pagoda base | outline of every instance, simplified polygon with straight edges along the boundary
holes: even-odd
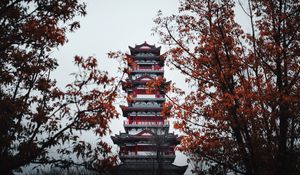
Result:
[[[187,168],[187,166],[177,166],[173,164],[161,164],[163,165],[159,167],[157,163],[153,162],[145,162],[141,163],[137,162],[133,163],[129,162],[131,163],[126,163],[116,166],[111,172],[112,175],[183,175],[185,172]]]

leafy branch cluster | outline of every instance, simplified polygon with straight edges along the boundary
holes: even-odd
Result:
[[[183,0],[180,5],[179,14],[163,18],[161,11],[155,20],[156,24],[155,32],[161,36],[161,41],[171,47],[167,54],[169,64],[178,69],[186,76],[186,81],[195,87],[186,97],[183,103],[178,103],[177,97],[171,100],[174,104],[173,115],[177,117],[178,121],[174,126],[187,134],[178,148],[190,156],[190,160],[195,164],[195,171],[200,174],[234,173],[239,174],[298,174],[300,162],[299,156],[300,106],[300,70],[299,47],[299,2],[292,0],[250,0],[246,1],[220,0]],[[235,7],[240,4],[249,19],[245,19],[251,27],[250,32],[245,32],[235,19]]]
[[[31,163],[46,165],[46,164],[66,168],[74,165],[81,166],[101,172],[105,167],[112,166],[116,161],[116,157],[111,154],[111,147],[100,138],[106,134],[110,133],[108,126],[110,120],[117,117],[116,108],[111,104],[115,101],[117,94],[117,86],[114,78],[109,77],[107,73],[98,70],[96,58],[90,57],[86,59],[75,55],[75,65],[79,68],[79,72],[74,74],[75,80],[66,86],[66,90],[62,90],[57,87],[55,80],[51,79],[51,72],[57,68],[58,64],[56,59],[50,53],[67,42],[66,33],[71,32],[80,27],[79,22],[73,20],[77,16],[86,16],[85,3],[74,0],[2,0],[0,4],[0,103],[0,174],[6,174],[11,173]],[[98,138],[93,145],[81,137],[82,132],[94,132]],[[77,155],[78,161],[72,160],[72,155]]]

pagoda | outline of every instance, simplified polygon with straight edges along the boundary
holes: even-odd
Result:
[[[130,55],[127,55],[129,68],[128,78],[122,84],[123,90],[127,91],[127,98],[128,106],[121,106],[124,115],[127,119],[124,123],[125,132],[112,137],[113,142],[120,147],[119,156],[121,163],[113,170],[112,174],[119,175],[183,175],[187,167],[188,166],[177,166],[172,164],[175,158],[175,146],[180,143],[178,136],[171,133],[169,133],[169,122],[166,120],[168,112],[163,113],[165,100],[165,90],[164,86],[170,84],[164,78],[164,57],[160,55],[160,47],[155,47],[155,45],[150,45],[146,43],[134,47],[129,47],[130,51]],[[147,83],[161,78],[162,82],[160,88],[149,88]]]

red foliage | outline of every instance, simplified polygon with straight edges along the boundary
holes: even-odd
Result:
[[[66,42],[66,32],[76,30],[80,24],[72,19],[76,16],[85,14],[85,4],[76,0],[45,0],[41,1],[31,0],[2,0],[0,4],[0,109],[0,174],[7,174],[31,163],[49,164],[66,167],[73,165],[79,165],[99,171],[103,171],[103,167],[112,164],[116,161],[115,157],[110,155],[111,148],[99,139],[95,147],[80,138],[82,131],[93,131],[98,138],[110,132],[108,122],[113,118],[117,117],[117,112],[112,104],[116,97],[115,79],[109,77],[107,73],[97,69],[97,59],[90,57],[85,59],[76,55],[75,63],[81,71],[75,74],[75,80],[66,86],[66,90],[62,90],[57,87],[54,80],[50,78],[50,74],[58,65],[56,59],[51,57],[50,53],[59,46]],[[72,161],[67,157],[71,154],[75,154],[80,157],[78,161]],[[57,156],[49,153],[56,149]]]
[[[207,174],[223,174],[231,172],[243,174],[298,174],[300,165],[299,156],[300,101],[299,27],[299,2],[289,1],[250,0],[243,8],[249,17],[250,33],[246,33],[235,20],[234,15],[235,2],[230,0],[211,1],[201,0],[197,1],[187,0],[181,2],[180,14],[162,18],[161,12],[155,21],[157,23],[156,32],[160,35],[163,42],[172,46],[168,52],[168,63],[181,71],[186,77],[186,81],[193,85],[193,91],[186,96],[184,102],[179,104],[177,99],[173,99],[174,107],[173,113],[178,119],[174,127],[179,129],[186,134],[179,149],[185,152],[195,164],[195,172]]]

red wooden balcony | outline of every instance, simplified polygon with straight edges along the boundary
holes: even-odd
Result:
[[[124,121],[124,127],[169,127],[169,121],[166,120],[162,121],[132,121],[126,120],[128,121]]]

